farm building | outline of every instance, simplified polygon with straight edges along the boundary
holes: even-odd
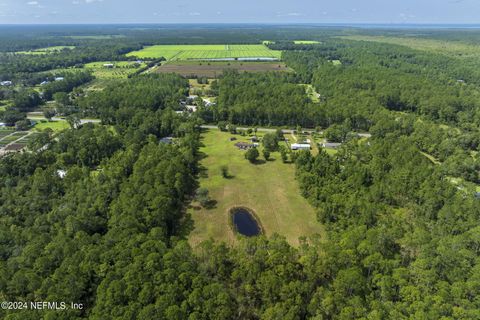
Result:
[[[0,85],[3,86],[9,86],[13,85],[13,82],[11,81],[2,81],[1,83],[0,81]]]
[[[108,63],[107,64],[103,64],[103,67],[108,68],[114,68],[114,64]]]
[[[300,143],[295,143],[291,145],[291,150],[310,150],[311,147],[310,144]]]
[[[55,79],[53,80],[58,81],[63,81],[64,79],[64,77],[55,77]]]
[[[330,148],[335,149],[341,146],[343,144],[339,143],[325,142],[322,144],[322,147],[326,148]]]

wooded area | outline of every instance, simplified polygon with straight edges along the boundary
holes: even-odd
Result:
[[[65,82],[52,82],[39,90],[27,82],[0,89],[0,98],[13,102],[1,112],[2,122],[13,124],[25,118],[25,112],[54,97],[71,110],[68,118],[71,128],[58,133],[43,131],[30,140],[28,151],[8,154],[0,158],[0,294],[5,301],[60,301],[83,303],[84,310],[0,310],[0,319],[403,319],[480,319],[480,202],[476,188],[479,181],[480,116],[479,105],[480,79],[478,59],[462,58],[390,44],[340,39],[348,30],[272,30],[267,27],[265,31],[238,32],[238,43],[269,39],[278,40],[268,46],[283,51],[283,61],[296,72],[245,74],[229,70],[209,87],[217,102],[208,106],[198,98],[198,112],[177,112],[190,93],[188,80],[173,74],[138,74],[106,84],[104,90],[85,90],[81,87],[93,79],[91,73],[79,71],[65,74]],[[331,139],[342,143],[333,155],[317,145],[318,156],[308,151],[292,152],[298,185],[328,233],[324,240],[302,238],[294,248],[280,235],[241,239],[235,247],[209,240],[192,249],[186,239],[195,227],[187,210],[198,188],[201,153],[200,125],[220,123],[255,127],[268,126],[326,131]],[[124,38],[105,39],[103,48],[97,40],[57,40],[54,45],[78,45],[75,49],[43,55],[20,55],[6,52],[45,47],[45,40],[14,39],[0,35],[0,79],[10,80],[40,77],[37,73],[93,61],[126,60],[125,53],[161,39],[196,39],[197,31],[178,30],[167,32],[125,31]],[[463,38],[457,33],[444,31],[420,36],[479,43],[480,33]],[[211,43],[229,43],[230,31],[209,30]],[[314,102],[306,93],[305,84],[311,84],[320,97]],[[309,36],[319,44],[293,44],[293,40]],[[99,118],[101,123],[81,123],[80,118]],[[362,138],[352,132],[369,132],[372,138]]]

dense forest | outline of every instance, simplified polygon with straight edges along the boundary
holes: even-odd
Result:
[[[100,124],[71,122],[71,128],[55,134],[50,130],[43,131],[29,142],[29,152],[11,153],[0,158],[0,290],[1,301],[59,301],[81,303],[84,308],[63,310],[0,310],[2,319],[321,319],[480,319],[480,204],[475,187],[480,182],[478,153],[480,144],[479,84],[478,61],[394,45],[339,39],[347,30],[305,28],[229,30],[205,29],[210,42],[230,43],[234,33],[239,44],[257,39],[283,40],[269,46],[284,50],[283,60],[296,72],[247,74],[227,72],[210,86],[218,102],[189,115],[175,112],[188,94],[188,80],[172,74],[137,74],[99,89],[69,97],[72,90],[93,79],[89,72],[66,73],[64,81],[50,81],[40,94],[27,85],[40,79],[38,72],[94,61],[127,59],[123,53],[156,40],[201,42],[195,29],[129,31],[104,41],[54,36],[47,26],[39,28],[43,35],[35,40],[9,29],[0,35],[0,78],[25,80],[20,88],[1,88],[0,95],[13,101],[1,117],[13,125],[46,99],[64,100],[73,113],[69,119],[92,117],[102,120]],[[201,125],[206,122],[259,126],[303,127],[342,132],[367,131],[373,136],[366,140],[346,133],[338,140],[343,143],[336,154],[297,152],[293,163],[302,194],[316,210],[318,221],[327,227],[327,240],[302,238],[299,247],[293,247],[281,236],[244,238],[234,246],[208,241],[192,249],[187,240],[193,226],[187,208],[197,189],[200,167]],[[18,50],[39,48],[49,45],[77,45],[76,49],[40,56],[9,53]],[[291,40],[308,35],[322,43],[296,46]],[[442,31],[431,38],[458,39],[459,33]],[[306,95],[305,85],[312,85],[320,96],[317,102]],[[79,37],[94,31],[71,26],[67,31]],[[106,26],[100,37],[120,33],[119,28]],[[161,142],[163,137],[172,137],[173,144]],[[461,41],[479,41],[471,34]],[[472,184],[454,184],[453,177]]]

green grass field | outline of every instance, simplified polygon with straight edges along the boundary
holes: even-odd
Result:
[[[91,70],[96,79],[104,80],[113,79],[125,79],[131,74],[135,73],[139,69],[146,66],[145,62],[139,64],[131,61],[121,61],[111,62],[106,61],[102,62],[94,62],[85,64],[84,69]],[[109,63],[115,64],[115,68],[107,68],[103,65]]]
[[[20,51],[15,53],[21,54],[40,55],[48,54],[57,52],[61,51],[65,49],[73,49],[76,47],[74,46],[53,46],[51,47],[41,48],[33,50],[27,51]]]
[[[316,219],[315,211],[301,195],[298,185],[295,180],[295,169],[293,164],[286,164],[281,161],[279,153],[272,153],[271,157],[275,160],[259,164],[251,164],[244,157],[244,151],[238,149],[233,145],[239,141],[247,141],[247,137],[236,135],[237,141],[230,141],[231,134],[217,130],[210,130],[202,133],[202,142],[205,146],[200,149],[207,156],[200,163],[207,170],[200,178],[200,186],[208,189],[213,200],[217,201],[216,206],[211,209],[200,208],[195,202],[193,208],[189,209],[194,221],[195,228],[190,236],[190,242],[194,245],[211,238],[233,244],[237,239],[230,227],[228,211],[232,206],[247,206],[255,211],[267,235],[275,233],[283,235],[291,243],[297,246],[299,237],[317,234],[324,235],[324,228]],[[228,166],[231,178],[227,179],[223,178],[220,169],[223,164]],[[256,134],[261,137],[262,133]]]
[[[271,50],[263,44],[256,44],[254,45],[158,45],[146,47],[142,50],[128,53],[127,56],[135,56],[141,58],[157,58],[164,57],[168,60],[172,60],[176,61],[181,60],[197,60],[214,59],[237,58],[272,58],[281,59],[281,51],[277,51]]]
[[[39,131],[43,130],[48,128],[53,130],[54,131],[60,131],[66,129],[70,127],[67,121],[43,121],[45,122],[38,121],[33,128]]]

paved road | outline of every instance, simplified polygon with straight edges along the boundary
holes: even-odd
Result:
[[[277,129],[267,128],[258,128],[257,126],[257,131],[264,132],[275,132],[276,130]],[[218,126],[212,125],[202,125],[201,128],[208,129],[218,129]],[[237,129],[241,130],[245,130],[252,129],[255,127],[237,127]],[[293,132],[293,130],[287,129],[282,129],[282,132],[287,134]],[[306,129],[305,131],[307,131]],[[313,130],[312,131],[313,133]]]
[[[276,130],[277,129],[267,128],[257,128],[258,131],[263,132],[275,132]],[[208,129],[218,129],[218,126],[212,125],[202,125],[201,128]],[[282,129],[283,134],[293,134],[295,130],[289,129]],[[369,138],[371,137],[371,134],[367,133],[358,133],[357,135],[360,137],[364,137]],[[242,130],[252,129],[255,127],[237,127],[237,129]],[[303,132],[307,132],[312,133],[316,131],[312,129],[311,129],[302,129]],[[324,132],[320,132],[318,133],[322,133]]]
[[[81,124],[90,123],[99,123],[102,121],[99,119],[80,119]],[[47,120],[46,118],[42,117],[33,116],[29,116],[28,119],[35,121]],[[55,121],[66,121],[66,119],[61,117],[53,117],[52,120]]]

